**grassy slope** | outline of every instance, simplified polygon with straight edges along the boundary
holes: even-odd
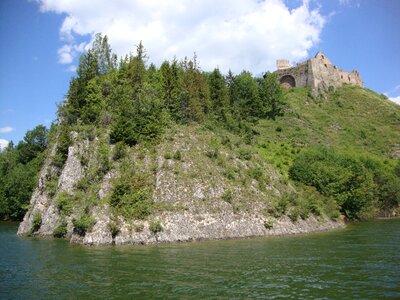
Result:
[[[310,97],[307,89],[293,89],[288,91],[286,95],[288,104],[288,109],[284,116],[279,118],[275,121],[269,120],[262,120],[257,127],[260,133],[258,140],[260,154],[280,169],[285,173],[297,151],[303,147],[315,144],[327,145],[342,150],[361,152],[368,152],[372,154],[390,159],[394,159],[400,148],[400,106],[367,89],[354,86],[345,86],[334,92],[330,93],[323,99],[317,99]]]
[[[177,125],[167,130],[161,142],[155,146],[140,145],[128,149],[124,158],[119,160],[111,159],[107,164],[112,173],[119,174],[123,178],[135,179],[137,175],[147,178],[144,183],[144,188],[150,192],[155,203],[149,209],[151,214],[149,218],[171,211],[188,211],[195,215],[203,213],[224,213],[224,212],[261,214],[267,217],[277,218],[286,213],[293,221],[299,217],[307,218],[309,214],[320,214],[335,218],[338,207],[329,199],[322,198],[314,189],[303,186],[289,180],[287,172],[293,160],[302,148],[315,144],[329,145],[335,148],[359,152],[368,152],[387,159],[391,161],[400,141],[400,107],[392,103],[371,91],[356,87],[345,86],[323,99],[310,98],[308,89],[293,89],[286,92],[288,107],[284,116],[274,120],[259,120],[254,129],[260,133],[254,137],[253,143],[248,144],[243,136],[236,135],[218,126],[208,124],[198,125]],[[82,158],[86,158],[84,177],[76,185],[73,192],[75,201],[73,214],[79,216],[97,204],[99,184],[107,186],[102,169],[103,162],[115,156],[115,146],[110,147],[107,140],[107,133],[103,132],[104,138],[95,143],[84,153]],[[118,216],[127,210],[135,212],[135,203],[131,203],[130,210],[124,207],[115,211]],[[83,141],[88,134],[82,129],[77,129],[79,135],[78,139]],[[127,213],[127,221],[135,219],[132,213]],[[102,201],[109,202],[111,198],[106,196]],[[138,192],[135,186],[130,194]],[[111,185],[107,190],[113,191]]]
[[[345,86],[321,99],[311,98],[307,89],[294,89],[287,91],[288,108],[284,116],[274,120],[262,120],[254,127],[259,133],[251,145],[246,144],[243,139],[219,127],[201,126],[180,126],[168,131],[160,145],[157,146],[158,168],[164,192],[156,191],[156,201],[185,209],[220,211],[226,209],[237,211],[260,211],[277,205],[284,194],[296,190],[299,198],[288,206],[305,206],[315,194],[311,191],[305,192],[304,188],[287,179],[287,172],[293,160],[302,148],[316,144],[328,145],[334,148],[358,153],[366,152],[392,161],[400,139],[400,107],[372,91],[352,86]],[[196,187],[202,187],[204,194],[203,200],[194,198]],[[331,203],[319,204],[321,211],[331,210]],[[172,157],[178,149],[183,157],[177,160]],[[244,153],[250,153],[250,159],[246,159]],[[216,157],[212,157],[212,151],[217,153]],[[232,193],[228,198],[227,192]]]

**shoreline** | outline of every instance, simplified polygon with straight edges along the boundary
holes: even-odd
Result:
[[[123,224],[118,234],[113,238],[107,226],[108,222],[103,222],[106,220],[100,220],[94,225],[93,230],[82,237],[73,233],[69,233],[64,239],[68,241],[72,244],[77,244],[90,247],[104,246],[135,245],[142,245],[176,243],[185,243],[217,240],[232,240],[295,235],[309,234],[330,231],[344,228],[348,225],[342,218],[335,221],[328,219],[318,219],[314,215],[305,220],[299,219],[294,223],[286,216],[276,219],[272,228],[266,228],[264,224],[265,218],[252,215],[201,215],[174,214],[162,216],[162,221],[163,227],[162,231],[155,233],[151,232],[147,221],[143,222],[140,226],[144,226],[139,233],[132,226],[139,226],[138,224]],[[51,239],[57,239],[50,233],[39,232],[31,237]]]
[[[21,237],[26,238],[36,238],[50,240],[54,239],[67,241],[72,244],[79,245],[86,247],[122,246],[139,246],[146,245],[169,244],[175,244],[196,242],[213,241],[236,240],[275,237],[281,237],[299,235],[306,235],[316,233],[322,233],[346,228],[349,224],[366,222],[364,221],[360,221],[356,222],[343,220],[345,218],[341,218],[335,221],[331,220],[325,220],[326,222],[317,221],[321,226],[317,228],[310,228],[310,230],[304,230],[304,226],[296,227],[300,230],[292,230],[298,225],[297,222],[292,224],[291,228],[278,227],[280,229],[267,229],[265,234],[257,235],[235,236],[229,236],[214,238],[206,237],[179,239],[175,240],[161,239],[157,234],[145,241],[128,241],[116,243],[115,242],[99,244],[91,243],[83,237],[80,237],[73,234],[63,238],[56,238],[51,235],[41,234],[32,235],[32,236],[16,234]],[[378,220],[400,219],[400,215],[394,216],[377,216],[369,221]],[[0,224],[13,224],[17,225],[21,222],[16,221],[2,220]],[[309,222],[310,218],[306,220],[299,220],[304,224]],[[329,224],[335,224],[335,226],[325,226]],[[286,216],[280,219],[288,219]],[[313,215],[311,218],[316,219]]]

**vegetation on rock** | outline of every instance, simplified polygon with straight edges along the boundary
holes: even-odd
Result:
[[[58,237],[67,235],[67,216],[72,220],[74,233],[83,236],[93,227],[95,221],[91,214],[96,205],[106,205],[115,220],[145,220],[163,210],[189,210],[188,205],[182,202],[164,201],[157,188],[164,174],[169,174],[168,184],[176,188],[177,181],[189,189],[193,188],[192,198],[199,200],[185,199],[197,211],[230,209],[235,213],[260,210],[266,218],[264,227],[271,230],[274,219],[287,215],[294,223],[310,216],[336,218],[342,213],[351,219],[369,218],[381,211],[398,210],[400,198],[400,164],[396,161],[400,137],[400,108],[372,91],[353,86],[344,86],[316,98],[305,88],[296,88],[285,91],[279,86],[275,74],[267,73],[261,78],[254,78],[247,70],[235,76],[231,71],[225,76],[217,69],[207,73],[200,69],[196,55],[191,59],[166,61],[158,68],[152,64],[148,65],[146,51],[140,42],[135,52],[119,60],[112,54],[106,38],[98,33],[91,49],[81,57],[76,77],[71,80],[66,101],[58,107],[59,123],[51,129],[50,144],[56,148],[51,157],[52,165],[46,176],[45,190],[53,200],[63,221],[53,234]],[[0,155],[0,218],[21,219],[25,211],[48,145],[48,131],[39,125],[34,131],[28,132],[24,140],[15,147],[11,145]],[[57,183],[69,154],[70,145],[77,149],[83,175],[69,192],[59,190]],[[113,237],[119,234],[119,221],[111,224],[109,229]],[[162,230],[161,223],[150,222],[150,231],[156,233]],[[212,193],[202,191],[202,182],[206,182]]]

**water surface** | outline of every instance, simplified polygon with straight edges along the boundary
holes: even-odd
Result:
[[[244,299],[361,299],[400,299],[400,219],[390,219],[350,225],[346,228],[324,233],[295,236],[223,241],[214,241],[144,246],[128,246],[89,248],[70,244],[66,241],[16,237],[17,224],[0,223],[0,299],[96,299],[100,298],[115,299],[139,299],[148,298],[171,299]]]

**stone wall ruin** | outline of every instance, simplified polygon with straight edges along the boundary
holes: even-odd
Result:
[[[337,87],[346,84],[363,86],[363,82],[357,70],[350,72],[345,71],[339,68],[330,61],[322,52],[318,52],[315,56],[302,63],[298,63],[295,67],[291,67],[288,60],[277,60],[277,72],[279,82],[283,88],[300,87],[310,87],[314,90],[327,90],[331,87]]]

